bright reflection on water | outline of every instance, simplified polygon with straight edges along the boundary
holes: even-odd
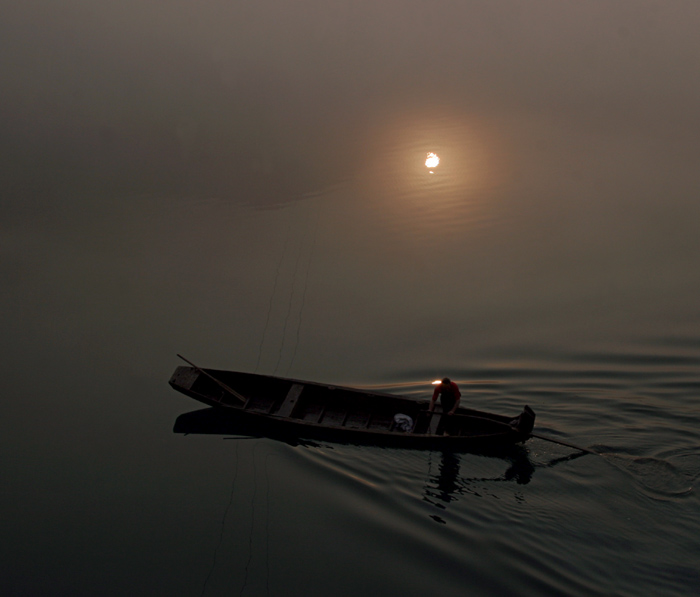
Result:
[[[0,423],[5,491],[0,594],[51,594],[316,595],[427,594],[638,595],[687,596],[697,589],[700,363],[700,218],[697,129],[698,78],[682,71],[698,53],[699,12],[689,4],[662,11],[653,3],[511,3],[316,3],[304,8],[279,2],[174,4],[165,14],[136,1],[86,6],[70,1],[38,11],[19,2],[0,22],[0,38],[10,60],[3,63],[0,259],[5,408]],[[175,419],[198,406],[167,387],[179,351],[200,365],[375,387],[428,400],[434,380],[448,376],[461,385],[464,403],[506,414],[533,407],[539,432],[604,453],[576,459],[570,450],[538,440],[507,454],[459,455],[222,439],[218,435],[171,433]]]

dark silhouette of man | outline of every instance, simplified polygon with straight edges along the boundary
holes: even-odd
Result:
[[[439,395],[443,413],[443,417],[438,428],[437,432],[449,434],[454,426],[450,420],[456,412],[460,402],[461,394],[459,389],[456,383],[452,382],[449,378],[445,377],[435,388],[429,407],[429,412],[433,412]]]

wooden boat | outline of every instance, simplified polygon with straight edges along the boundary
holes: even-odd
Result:
[[[178,366],[169,381],[173,388],[203,403],[215,408],[220,417],[236,422],[238,428],[248,435],[288,440],[303,439],[412,448],[432,449],[442,447],[465,449],[510,445],[530,439],[536,414],[527,406],[516,418],[462,408],[450,417],[450,435],[441,434],[441,425],[447,417],[437,405],[434,413],[428,413],[428,402],[385,393],[286,378],[223,370],[203,369],[193,366]]]

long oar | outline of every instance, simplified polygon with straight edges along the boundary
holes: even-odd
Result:
[[[585,453],[597,455],[602,455],[598,452],[569,443],[543,436],[534,433],[530,433],[530,436],[539,439],[574,449]],[[469,416],[473,418],[478,418],[491,421],[491,419],[487,419],[483,417],[474,417],[470,415],[452,415],[458,417],[465,416]],[[509,426],[507,423],[501,423],[505,426]]]
[[[537,434],[531,433],[530,436],[539,439],[574,449],[590,454],[601,455],[600,453],[589,449],[578,446],[573,444],[550,438]]]
[[[200,373],[206,376],[211,379],[221,387],[227,392],[236,398],[244,403],[248,400],[243,396],[222,382],[187,359],[178,353],[177,356],[190,365]]]

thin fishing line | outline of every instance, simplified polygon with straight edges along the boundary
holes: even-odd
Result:
[[[292,357],[289,365],[287,369],[287,375],[294,364],[300,339],[300,332],[302,325],[303,314],[305,305],[310,270],[315,248],[318,232],[320,216],[320,207],[316,213],[316,218],[313,231],[311,247],[310,248],[306,268],[302,294],[296,330],[295,341],[292,352]]]
[[[269,552],[269,499],[270,487],[268,471],[268,460],[273,455],[268,452],[265,457],[264,466],[265,492],[265,512],[264,516],[265,522],[265,554],[266,576],[266,595],[270,595],[269,584],[270,573]]]
[[[255,502],[257,491],[257,485],[256,478],[257,476],[255,458],[257,449],[260,443],[256,443],[253,449],[252,459],[253,473],[253,492],[251,500],[251,522],[248,546],[248,558],[245,566],[243,583],[239,595],[242,596],[247,585],[248,579],[249,569],[252,559],[253,536],[255,524]]]
[[[281,267],[285,257],[286,251],[290,236],[290,225],[288,225],[287,232],[282,251],[276,270],[273,287],[268,306],[268,310],[259,349],[258,356],[254,372],[258,371],[261,359],[262,352],[265,339],[269,325],[274,298],[276,294]]]
[[[234,464],[234,478],[232,483],[230,496],[223,517],[218,541],[214,551],[214,555],[212,565],[206,578],[201,592],[201,596],[204,596],[210,578],[216,566],[218,551],[222,543],[225,531],[227,516],[233,501],[233,498],[237,482],[238,470],[238,448],[237,444],[234,444],[235,463]]]
[[[283,326],[281,344],[279,349],[277,361],[273,373],[276,374],[280,364],[285,342],[287,327],[292,308],[296,278],[299,264],[303,250],[303,238],[299,245],[299,249],[295,263],[294,270],[292,276],[292,284],[286,313]]]

